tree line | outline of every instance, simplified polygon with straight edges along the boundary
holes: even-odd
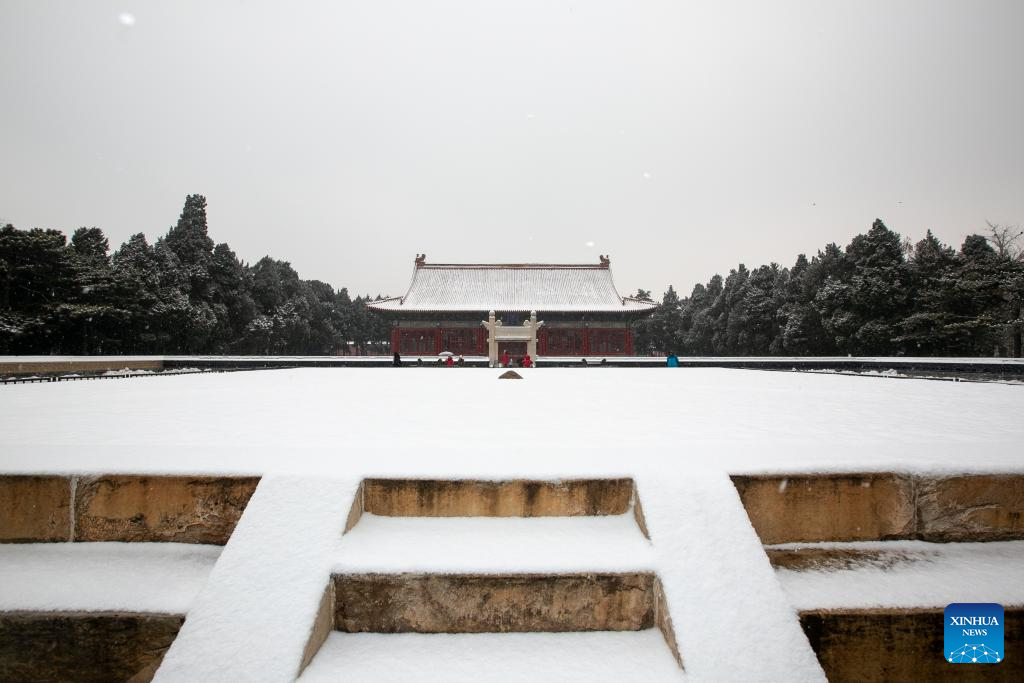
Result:
[[[329,354],[366,352],[371,341],[388,339],[388,324],[364,307],[368,297],[351,298],[345,287],[337,291],[319,280],[302,280],[289,263],[266,256],[252,266],[242,262],[226,243],[215,244],[208,234],[205,196],[189,194],[176,224],[151,246],[142,233],[135,234],[111,254],[108,240],[99,227],[79,228],[68,240],[62,231],[45,229],[20,230],[9,224],[0,229],[0,354]]]
[[[388,321],[366,309],[367,296],[356,296],[318,280],[302,280],[289,263],[266,256],[252,266],[241,261],[226,243],[215,244],[208,234],[205,196],[189,194],[177,223],[151,245],[141,233],[134,235],[111,254],[108,240],[99,228],[78,228],[69,239],[58,230],[0,228],[0,354],[323,354],[385,352],[390,329]],[[671,285],[654,314],[636,323],[636,348],[639,353],[698,355],[830,355],[1021,356],[1024,289],[1024,232],[991,224],[986,235],[970,234],[958,251],[944,244],[929,232],[915,245],[876,220],[867,234],[858,234],[844,250],[832,242],[810,259],[801,253],[790,269],[774,263],[749,270],[742,263],[725,278],[717,274],[682,299]],[[650,300],[650,291],[639,290],[636,296]]]
[[[1021,356],[1024,289],[1024,254],[1021,249],[1021,229],[989,224],[988,235],[970,234],[958,251],[940,242],[930,231],[915,245],[876,220],[867,234],[858,234],[844,250],[832,242],[810,259],[801,253],[790,269],[774,263],[749,270],[742,263],[724,278],[717,274],[706,284],[697,284],[688,297],[680,297],[670,285],[654,315],[637,324],[637,348],[648,352],[693,355],[785,355],[808,356],[844,355],[977,356]],[[650,292],[640,290],[637,296],[650,298]]]

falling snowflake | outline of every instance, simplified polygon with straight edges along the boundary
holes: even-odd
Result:
[[[136,22],[136,19],[134,15],[130,13],[122,13],[118,15],[118,20],[121,25],[128,27],[134,26]]]

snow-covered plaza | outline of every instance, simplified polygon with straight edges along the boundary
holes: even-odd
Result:
[[[1024,392],[1020,386],[713,369],[670,372],[664,369],[558,368],[529,371],[523,381],[496,381],[498,372],[469,369],[355,369],[289,370],[5,387],[0,395],[3,456],[0,464],[5,472],[309,473],[318,475],[383,476],[532,477],[638,475],[681,476],[700,467],[735,473],[811,471],[1024,471]]]
[[[1019,539],[1020,483],[1002,503],[1017,522],[975,542],[937,543],[918,532],[926,482],[964,475],[1024,475],[1024,387],[1019,385],[718,369],[547,368],[521,371],[523,380],[498,380],[498,369],[348,368],[258,371],[0,387],[0,475],[64,475],[83,491],[78,478],[99,475],[260,477],[260,482],[226,546],[185,543],[39,543],[0,545],[0,612],[123,611],[187,615],[156,676],[157,681],[232,680],[553,680],[823,680],[829,666],[810,644],[797,613],[816,610],[939,610],[951,602],[999,602],[1007,609],[1024,607],[1024,542]],[[352,633],[320,622],[329,598],[345,588],[338,577],[435,577],[655,577],[653,609],[644,625],[614,630],[506,633]],[[413,516],[374,512],[364,482],[377,480],[510,481],[626,480],[635,489],[627,511],[566,516]],[[789,542],[752,523],[734,478],[769,483],[774,496],[800,496],[809,475],[855,478],[857,490],[911,485],[907,520],[885,507],[875,520],[906,530]],[[818,564],[804,560],[808,548],[831,559]],[[843,510],[821,509],[822,518],[840,518]]]

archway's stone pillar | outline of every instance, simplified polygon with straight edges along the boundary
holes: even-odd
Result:
[[[543,325],[543,322],[538,323],[536,311],[531,311],[530,320],[523,324],[529,329],[529,335],[527,339],[527,353],[532,359],[536,360],[537,356],[537,333],[540,326]]]
[[[496,321],[496,315],[495,311],[491,310],[487,321],[483,321],[482,324],[486,329],[488,333],[488,355],[490,367],[496,367],[498,360],[498,351],[497,328],[502,325],[501,321]]]

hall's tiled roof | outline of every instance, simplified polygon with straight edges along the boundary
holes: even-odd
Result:
[[[608,260],[603,256],[599,265],[535,264],[427,264],[424,257],[417,257],[413,278],[406,296],[367,303],[372,310],[397,312],[456,311],[485,311],[610,312],[643,312],[657,307],[653,302],[620,296],[614,286]]]

